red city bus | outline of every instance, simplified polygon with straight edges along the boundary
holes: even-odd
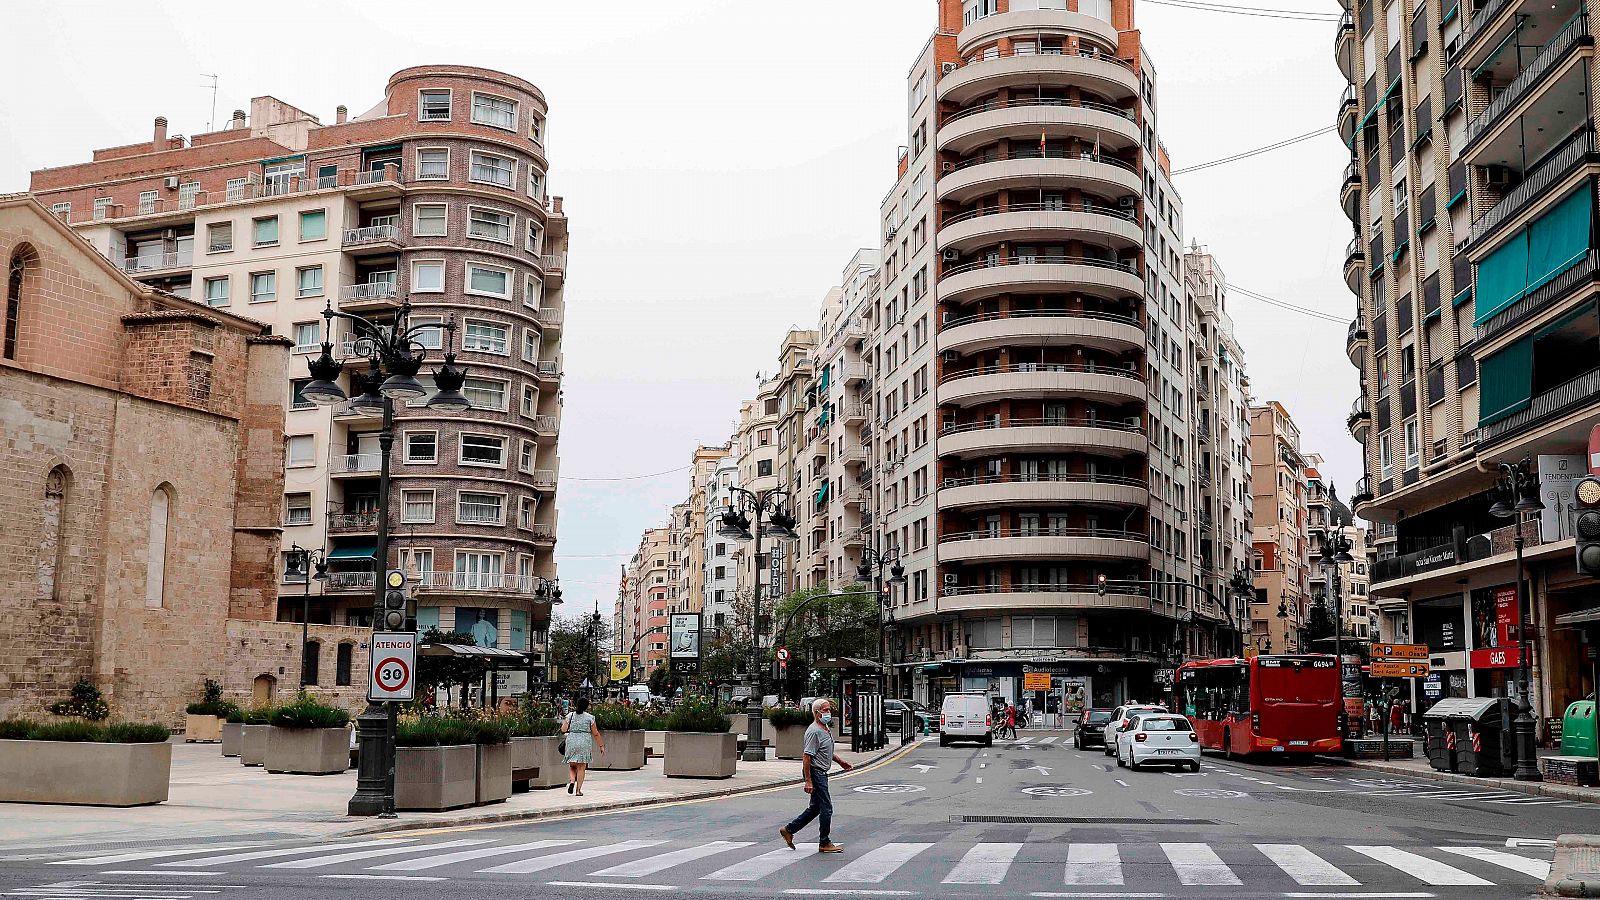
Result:
[[[1324,654],[1300,654],[1217,659],[1184,663],[1177,672],[1177,708],[1192,721],[1203,748],[1222,750],[1229,757],[1260,752],[1285,753],[1337,753],[1342,749],[1337,727],[1340,683],[1335,657]]]

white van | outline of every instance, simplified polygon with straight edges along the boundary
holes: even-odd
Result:
[[[987,695],[982,692],[945,694],[941,708],[940,717],[940,746],[946,746],[955,741],[974,741],[990,747],[993,741],[993,722]]]

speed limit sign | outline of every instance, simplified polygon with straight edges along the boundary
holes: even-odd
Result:
[[[414,632],[374,632],[372,640],[369,670],[369,701],[409,701],[414,699],[417,637]]]

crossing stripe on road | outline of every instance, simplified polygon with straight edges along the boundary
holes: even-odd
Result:
[[[1079,885],[1120,885],[1125,884],[1118,845],[1113,843],[1074,843],[1069,846],[1064,879],[1066,884]]]
[[[1044,737],[1039,740],[1038,744],[1049,744],[1055,742],[1058,738],[1055,736]]]
[[[571,863],[606,855],[658,846],[666,842],[661,840],[633,840],[594,847],[582,848],[518,861],[480,870],[479,873],[497,873],[520,874],[542,871]]]
[[[756,881],[775,873],[788,866],[801,861],[810,856],[785,847],[781,847],[747,860],[724,868],[703,877],[703,880],[738,881]]]
[[[911,859],[934,845],[930,843],[912,843],[892,842],[873,849],[823,879],[823,883],[852,883],[863,884],[880,883]]]
[[[1019,843],[980,843],[971,848],[943,880],[944,884],[1001,884],[1023,845]]]
[[[163,867],[202,867],[269,858],[317,853],[327,851],[368,847],[380,845],[391,846],[413,842],[414,838],[358,841],[332,844],[261,850],[158,864]]]
[[[1160,843],[1160,847],[1175,870],[1180,882],[1187,886],[1218,885],[1241,885],[1240,881],[1209,845],[1202,843]]]
[[[364,859],[390,856],[416,852],[419,848],[406,846],[392,847],[352,851],[345,853],[267,864],[260,868],[306,869],[321,868]],[[491,843],[491,839],[463,839],[448,841],[431,845],[430,849],[434,848],[441,849],[450,847],[473,846]]]
[[[246,845],[235,845],[225,846],[208,846],[139,851],[72,860],[56,861],[49,864],[54,865],[88,866],[108,865],[131,861],[162,858],[197,853],[212,852],[222,850],[234,850]]]
[[[1438,886],[1471,886],[1492,885],[1493,883],[1459,869],[1414,853],[1389,846],[1347,845],[1350,849],[1412,875],[1427,884]]]
[[[1486,862],[1526,874],[1543,881],[1549,876],[1551,864],[1542,860],[1532,859],[1487,848],[1470,846],[1439,846],[1437,850]]]
[[[418,858],[369,867],[368,871],[418,871],[486,857],[574,844],[577,840],[539,840],[526,843],[461,851]],[[432,845],[428,849],[433,849],[439,845]]]
[[[590,873],[594,877],[640,877],[656,873],[678,865],[720,853],[751,846],[754,842],[713,841],[706,844],[682,849],[644,858]]]
[[[1255,844],[1258,850],[1300,885],[1305,886],[1341,886],[1358,885],[1358,881],[1301,845],[1289,844]]]

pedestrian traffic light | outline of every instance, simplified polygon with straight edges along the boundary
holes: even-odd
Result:
[[[1600,578],[1600,478],[1591,475],[1578,481],[1574,490],[1574,524],[1576,566],[1579,574]]]
[[[406,610],[409,599],[405,591],[406,577],[402,570],[390,570],[386,575],[386,588],[383,601],[384,610],[383,615],[384,626],[391,631],[398,631],[404,627],[406,619]]]

